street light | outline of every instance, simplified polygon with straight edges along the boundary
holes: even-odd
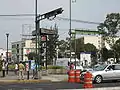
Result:
[[[6,74],[8,74],[8,39],[9,33],[6,33],[7,39],[7,52],[6,56],[7,62],[7,70]]]
[[[70,6],[69,4],[70,8],[69,6],[70,12],[69,13],[70,17],[69,15],[70,21],[69,23],[70,27],[69,31],[70,39],[70,63],[71,61],[71,47],[72,49],[71,44],[71,0],[69,2]]]
[[[71,30],[71,25],[73,24],[71,23],[71,18],[73,18],[71,16],[72,15],[72,3],[76,2],[76,0],[71,0],[69,1],[69,6],[71,6],[69,7],[70,10],[69,10],[70,12],[69,13],[70,16],[69,15],[70,23],[69,24],[70,26],[69,27],[70,27],[70,29],[69,29],[69,35],[70,35],[70,62],[71,62],[71,52],[72,52],[72,46],[71,43],[72,43],[71,37],[72,38],[72,30]],[[75,47],[75,69],[76,69],[76,47]],[[75,40],[75,44],[76,44],[76,40]],[[76,39],[76,38],[75,38]]]

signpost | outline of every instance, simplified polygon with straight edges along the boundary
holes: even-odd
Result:
[[[27,77],[28,81],[29,79],[29,62],[27,62],[26,65]]]
[[[38,36],[40,32],[40,35],[52,35],[56,34],[56,31],[54,30],[42,28],[39,28],[39,30],[37,30],[37,34]],[[32,35],[35,36],[36,34],[36,30],[34,30],[33,32],[32,30]]]
[[[48,36],[49,34],[54,34],[56,32],[53,31],[48,29],[39,28],[39,24],[41,20],[43,20],[43,19],[50,19],[50,17],[54,17],[55,18],[58,14],[61,14],[63,12],[63,9],[62,8],[59,8],[52,11],[48,12],[44,14],[39,14],[39,15],[37,15],[37,0],[36,0],[36,21],[35,21],[35,24],[36,24],[36,30],[32,32],[32,34],[33,36],[36,36],[36,55],[39,55],[39,59],[37,59],[37,56],[35,60],[35,63],[36,63],[36,76],[37,76],[37,72],[38,70],[37,70],[37,65],[39,65],[39,62],[41,57],[40,57],[40,43],[41,43],[41,37],[38,36],[41,36],[43,33],[44,35],[47,34]],[[36,77],[37,79],[38,77]],[[38,47],[38,48],[37,48]],[[39,60],[39,61],[38,60]],[[39,66],[38,67],[39,67]]]

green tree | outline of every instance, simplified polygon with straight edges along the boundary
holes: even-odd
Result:
[[[75,40],[72,40],[72,44],[71,42],[72,47],[72,51],[75,52],[75,47],[76,49],[76,54],[78,59],[80,59],[80,52],[84,52],[84,38],[79,38]]]
[[[108,50],[108,58],[113,58],[114,57],[114,53],[113,50]]]
[[[36,53],[34,52],[29,52],[31,53],[27,54],[28,60],[34,60],[36,55]]]
[[[104,37],[105,35],[105,39],[110,46],[112,47],[115,42],[114,41],[114,37],[115,39],[116,35],[118,32],[120,28],[120,14],[118,13],[110,13],[112,14],[107,14],[106,19],[103,24],[102,22],[98,27],[99,32],[100,30],[100,34],[101,32]]]
[[[60,40],[58,43],[58,58],[62,58],[65,57],[63,58],[67,57],[67,53],[69,53],[67,51],[69,50],[69,46],[67,41],[63,40]]]
[[[111,46],[109,47],[113,47],[113,46],[115,42],[115,40],[114,40],[117,34],[120,29],[120,14],[118,13],[109,13],[111,14],[107,14],[106,19],[104,22],[105,23],[102,23],[97,27],[99,31],[102,35],[102,37],[105,41],[106,39],[106,42]],[[115,52],[113,53],[115,54]],[[115,59],[115,55],[114,56]]]
[[[119,62],[120,54],[120,39],[118,39],[115,43],[112,48],[114,49],[117,61],[117,64]]]
[[[47,42],[47,45],[48,47],[47,47],[47,50],[48,52],[47,52],[48,64],[53,64],[53,59],[55,59],[55,62],[57,57],[57,51],[56,52],[57,44],[58,44],[58,38],[59,38],[59,35],[58,35],[58,28],[55,23],[55,27],[53,28],[53,30],[55,30],[56,34],[53,35],[48,35],[48,42]],[[52,28],[51,29],[52,29]]]
[[[76,47],[76,50],[77,58],[80,59],[80,52],[95,52],[96,53],[97,51],[96,47],[94,45],[89,43],[85,44],[84,43],[84,38],[80,38],[76,39],[76,41],[74,39],[72,42],[72,49],[74,52]],[[75,42],[76,42],[76,46],[75,47]],[[93,56],[95,56],[94,54]]]
[[[102,48],[100,52],[101,52],[102,58],[102,62],[108,61],[106,60],[109,58],[108,54],[108,50],[105,46],[104,48]]]
[[[88,44],[84,44],[84,51],[87,52],[96,52],[97,50],[95,46],[93,44],[87,43]]]
[[[91,52],[91,65],[93,65],[97,64],[97,56],[96,52],[97,54],[97,49],[96,48],[93,44],[87,43],[88,44],[84,44],[84,52]]]

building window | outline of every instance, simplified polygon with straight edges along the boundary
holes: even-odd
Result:
[[[19,55],[17,55],[17,61],[19,61]]]
[[[12,48],[16,48],[16,45],[12,45]]]
[[[17,53],[19,53],[19,49],[17,49]]]
[[[25,47],[25,43],[22,43],[22,47]]]
[[[19,44],[17,44],[17,49],[19,49]]]
[[[21,48],[21,58],[23,61],[23,48]]]

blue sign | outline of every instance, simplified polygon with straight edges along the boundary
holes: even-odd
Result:
[[[31,68],[32,70],[35,69],[36,66],[35,61],[36,60],[31,60]]]

